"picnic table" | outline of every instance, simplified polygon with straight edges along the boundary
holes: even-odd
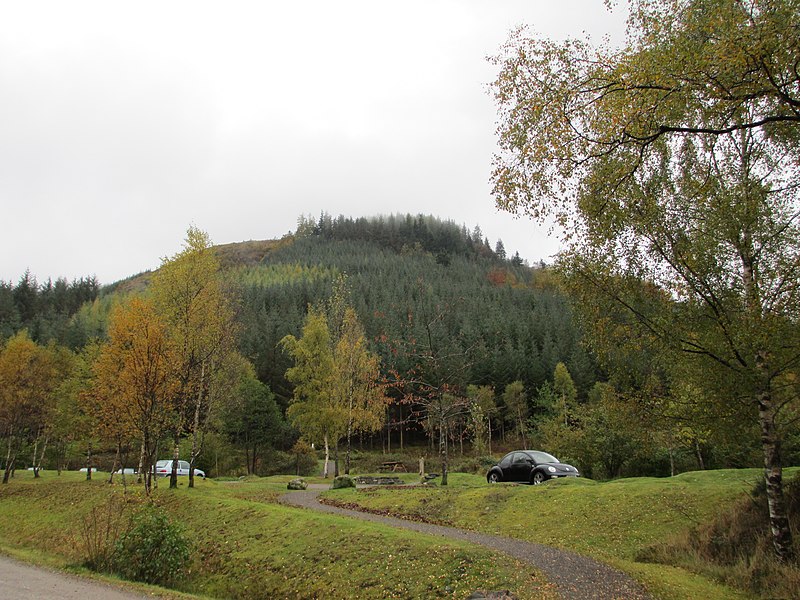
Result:
[[[407,472],[405,465],[399,461],[389,461],[383,462],[378,471],[385,472]]]

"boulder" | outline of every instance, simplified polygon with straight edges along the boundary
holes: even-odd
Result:
[[[346,475],[335,477],[333,481],[332,489],[337,489],[353,487],[354,488],[356,487],[356,483],[350,476]]]
[[[287,485],[287,490],[307,490],[307,484],[302,478],[297,478],[290,481]]]

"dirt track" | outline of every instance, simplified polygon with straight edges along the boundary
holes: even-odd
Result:
[[[280,500],[284,504],[376,522],[420,532],[470,542],[511,556],[535,567],[544,573],[549,580],[557,586],[560,595],[565,599],[574,600],[595,599],[599,600],[626,599],[644,600],[651,598],[640,585],[625,574],[606,565],[582,556],[540,544],[449,527],[433,525],[362,512],[321,504],[318,500],[320,489],[311,489],[307,491],[290,492],[282,496]]]

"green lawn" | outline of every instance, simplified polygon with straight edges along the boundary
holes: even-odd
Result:
[[[695,525],[711,519],[715,514],[745,495],[764,474],[758,469],[688,472],[671,478],[632,478],[600,483],[585,479],[553,481],[541,486],[507,484],[487,485],[482,476],[450,473],[448,487],[350,490],[327,491],[325,497],[338,501],[357,504],[372,510],[518,538],[568,549],[600,559],[627,572],[646,585],[656,597],[668,599],[710,598],[738,598],[747,596],[695,574],[674,567],[636,562],[638,553],[650,545],[680,534]],[[799,469],[787,469],[785,474],[787,481]]]
[[[188,593],[227,598],[286,597],[418,598],[437,597],[463,598],[476,589],[510,589],[520,598],[550,598],[554,593],[537,572],[478,548],[373,524],[276,505],[290,476],[227,482],[197,480],[198,488],[189,491],[184,483],[172,492],[163,485],[154,494],[154,500],[183,525],[194,549],[190,572],[180,589]],[[542,486],[504,484],[488,485],[482,476],[451,473],[449,486],[352,489],[325,492],[324,497],[387,513],[549,544],[592,556],[622,569],[641,581],[655,597],[669,600],[694,598],[723,599],[748,596],[684,569],[636,561],[643,549],[710,519],[750,491],[763,472],[753,469],[686,473],[672,478],[638,478],[599,483],[587,479],[554,481]],[[127,506],[128,515],[146,500],[137,486],[107,485],[101,478],[85,483],[83,474],[46,472],[38,481],[28,472],[20,472],[10,484],[0,487],[0,548],[24,558],[61,567],[80,564],[84,552],[79,529],[84,518],[114,496]],[[402,475],[408,483],[416,482],[416,475]],[[799,469],[786,469],[787,481]],[[92,518],[103,525],[103,512]]]
[[[225,483],[199,480],[194,491],[183,485],[173,491],[162,485],[154,494],[154,501],[182,524],[194,550],[190,573],[179,589],[189,593],[222,598],[337,598],[417,598],[440,597],[463,598],[478,589],[510,589],[520,598],[553,598],[552,589],[535,570],[469,545],[359,521],[276,505],[274,501],[285,489],[286,477]],[[146,501],[142,490],[134,486],[109,485],[100,479],[84,482],[83,474],[46,472],[36,481],[29,472],[19,472],[10,484],[0,487],[0,545],[5,551],[28,559],[62,567],[79,564],[84,554],[80,529],[85,517],[103,527],[106,519],[102,510],[112,495],[118,499],[128,514]]]

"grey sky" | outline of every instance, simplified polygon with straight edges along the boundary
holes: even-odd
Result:
[[[472,227],[478,223],[493,244],[502,237],[506,249],[532,261],[552,256],[559,244],[525,220],[517,220],[495,208],[488,182],[494,148],[495,107],[485,88],[496,73],[484,57],[496,53],[514,26],[525,23],[539,34],[560,38],[589,32],[597,41],[605,35],[623,39],[624,10],[607,13],[602,0],[452,1],[297,2],[0,2],[0,199],[4,221],[0,241],[0,279],[16,281],[28,266],[39,279],[96,274],[103,284],[158,266],[161,258],[178,251],[189,223],[207,231],[215,243],[275,238],[295,228],[298,215],[325,212],[355,217],[402,213],[430,213]]]

